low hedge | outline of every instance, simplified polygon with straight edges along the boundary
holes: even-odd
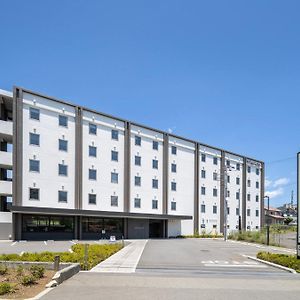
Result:
[[[299,258],[298,260],[296,255],[277,254],[266,252],[260,252],[257,254],[257,258],[274,263],[280,265],[293,269],[297,272],[300,273],[300,260]]]
[[[0,260],[7,261],[21,261],[44,262],[53,262],[55,256],[60,256],[60,261],[63,262],[80,263],[81,269],[85,268],[84,263],[84,252],[85,244],[76,244],[71,247],[73,252],[74,253],[66,252],[51,252],[47,251],[39,253],[24,253],[23,255],[13,254],[4,254],[0,255]],[[123,247],[121,243],[117,243],[113,244],[106,244],[100,245],[94,244],[88,246],[88,251],[87,268],[89,269],[93,267],[118,251]]]

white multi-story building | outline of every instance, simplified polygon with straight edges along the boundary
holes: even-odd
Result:
[[[250,158],[122,119],[36,93],[16,86],[13,93],[0,90],[0,197],[0,238],[5,239],[11,235],[13,239],[91,239],[106,238],[112,235],[128,238],[169,237],[205,232],[210,233],[223,233],[225,228],[230,231],[237,230],[255,230],[260,228],[263,220],[264,172],[264,163]]]

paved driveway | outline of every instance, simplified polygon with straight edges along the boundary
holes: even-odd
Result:
[[[256,299],[265,300],[299,299],[300,289],[299,276],[288,273],[247,259],[243,255],[254,255],[260,250],[266,250],[267,247],[215,240],[186,239],[178,240],[149,240],[146,245],[140,258],[135,274],[81,272],[51,291],[42,298],[43,300],[66,299],[120,299],[124,300],[141,299],[194,299],[251,300]]]

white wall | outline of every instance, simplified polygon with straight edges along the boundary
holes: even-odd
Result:
[[[168,213],[170,215],[185,215],[194,216],[194,167],[195,145],[194,143],[189,142],[170,136],[169,139],[169,168]],[[181,234],[185,235],[189,234],[193,234],[193,220],[181,220]],[[177,172],[172,174],[171,169],[171,164],[174,163],[177,165]],[[171,182],[176,182],[177,187],[176,191],[171,191]],[[176,211],[171,210],[171,201],[176,201]],[[177,155],[172,154],[171,149],[172,145],[177,147]]]
[[[83,209],[91,210],[110,211],[118,211],[120,212],[124,210],[124,122],[123,122],[94,113],[86,111],[83,111],[83,172],[82,203]],[[88,173],[89,168],[93,168],[97,170],[97,181],[89,180]],[[97,146],[97,157],[89,157],[89,145]],[[88,193],[96,194],[97,198],[96,205],[88,203]],[[89,134],[89,123],[97,124],[97,135]],[[111,183],[111,172],[114,172],[118,173],[118,183]],[[118,196],[118,207],[111,206],[111,196]],[[118,162],[111,160],[111,151],[118,151]],[[118,130],[118,140],[111,139],[111,133],[112,129]]]
[[[246,189],[247,193],[245,194],[250,194],[250,200],[249,202],[247,198],[246,200],[246,227],[250,230],[254,230],[260,228],[261,224],[260,223],[260,213],[261,215],[260,209],[261,201],[263,201],[260,196],[261,184],[261,166],[260,164],[250,160],[247,160],[247,168],[249,165],[251,169],[251,173],[246,172],[246,181],[250,180],[251,184],[251,187],[248,187],[248,185],[246,185]],[[248,216],[247,215],[247,209],[250,209],[250,217]],[[256,181],[260,182],[259,183],[259,188],[256,188]],[[256,210],[259,210],[259,216],[256,216]],[[256,174],[256,169],[258,168],[259,170],[259,175]],[[256,197],[258,194],[258,202],[256,201]]]
[[[239,215],[236,214],[236,208],[240,208],[240,214],[242,219],[242,214],[243,204],[242,200],[243,186],[243,159],[242,157],[226,153],[225,154],[225,167],[228,159],[230,162],[230,168],[227,168],[227,174],[230,178],[230,182],[227,183],[227,191],[229,191],[229,198],[227,195],[227,205],[229,208],[229,215],[227,215],[227,223],[229,231],[234,231],[238,229]],[[240,178],[240,185],[236,184],[236,177]],[[236,193],[239,192],[240,196],[240,200],[236,199]],[[240,164],[240,170],[237,170],[237,164]]]
[[[200,145],[199,158],[199,228],[199,232],[204,232],[209,233],[220,232],[220,178],[221,156],[221,152],[217,150],[204,146]],[[201,186],[205,187],[206,192],[205,195],[201,195]],[[204,178],[201,177],[201,171],[205,169],[206,177]],[[201,213],[201,206],[203,203],[205,206],[205,213]],[[201,159],[201,154],[205,154],[206,159],[204,163]],[[217,212],[215,215],[213,212],[213,207],[215,204],[217,207]],[[217,176],[217,180],[213,180],[213,174],[215,171],[218,175]],[[217,196],[213,196],[213,190],[215,187],[217,190]],[[214,164],[214,157],[217,157],[217,165]]]
[[[131,156],[130,160],[131,168],[131,176],[130,180],[131,184],[130,193],[130,212],[139,213],[162,214],[163,188],[163,136],[161,133],[132,125],[131,128]],[[134,208],[134,198],[141,198],[141,208]],[[135,157],[136,155],[141,157],[141,166],[135,166]],[[135,186],[135,176],[141,176],[141,186]],[[141,146],[135,145],[135,137],[136,135],[141,137]],[[152,159],[158,160],[158,169],[152,169]],[[152,179],[158,179],[158,189],[152,188]],[[154,199],[158,200],[158,209],[152,209],[152,200]],[[158,150],[153,150],[153,141],[159,141]]]
[[[75,171],[75,109],[71,106],[53,101],[26,93],[24,93],[23,108],[23,206],[61,208],[74,208],[74,193]],[[29,172],[29,159],[35,158],[40,161],[40,173]],[[40,146],[35,146],[29,145],[29,132],[35,132],[40,135]],[[40,201],[29,200],[29,187],[40,188]],[[68,165],[68,177],[58,176],[58,164],[63,161]],[[29,118],[29,107],[40,108],[40,121],[34,120]],[[64,137],[68,142],[68,152],[63,152],[58,150],[58,139]],[[63,189],[68,192],[68,203],[58,203],[58,191]],[[68,128],[61,127],[58,123],[58,115],[60,114],[68,116]]]

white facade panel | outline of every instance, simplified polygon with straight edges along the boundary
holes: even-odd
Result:
[[[83,209],[105,211],[115,211],[122,212],[124,209],[124,122],[123,122],[94,113],[87,111],[83,111],[83,164],[82,203]],[[94,169],[97,173],[97,179],[93,180],[89,179],[89,169]],[[89,146],[92,146],[96,147],[96,157],[89,156]],[[96,134],[91,134],[89,131],[89,124],[93,124],[97,126],[97,130]],[[89,194],[96,194],[96,204],[89,204]],[[118,196],[118,206],[112,206],[111,204],[111,196]],[[116,173],[118,178],[118,183],[111,183],[111,173]],[[112,139],[112,130],[117,130],[118,139]],[[118,160],[116,161],[112,160],[112,151],[117,152]]]
[[[246,187],[246,230],[252,230],[259,229],[261,225],[260,223],[261,213],[264,213],[260,211],[261,203],[264,199],[261,199],[261,193],[260,195],[261,185],[261,164],[247,159],[246,182],[247,180]]]
[[[12,194],[12,182],[10,181],[4,181],[0,180],[0,195],[4,195],[11,196]]]
[[[194,216],[194,205],[195,193],[194,189],[195,167],[195,144],[187,141],[170,136],[169,139],[169,165],[168,204],[168,215],[185,215]],[[183,235],[193,234],[193,220],[185,220],[181,222],[181,229]],[[176,172],[172,172],[172,164],[176,164]],[[172,153],[172,147],[176,147],[176,154]],[[172,183],[176,185],[176,190],[172,190]],[[171,203],[176,203],[176,209],[174,209],[174,204]]]
[[[0,166],[1,168],[12,169],[12,152],[8,152],[0,151]]]
[[[161,133],[132,125],[130,138],[131,140],[130,165],[131,174],[130,179],[131,184],[130,193],[130,212],[139,213],[162,214],[163,192],[163,136]],[[135,199],[141,199],[141,208],[135,207]],[[135,177],[141,177],[141,185],[139,186],[135,184]],[[157,201],[157,208],[152,208],[152,200]],[[157,188],[153,187],[152,182],[154,179],[158,184]],[[157,150],[153,148],[153,142],[157,142],[158,146]],[[153,160],[157,161],[157,168],[153,168]],[[136,157],[140,157],[140,165],[136,163]],[[136,138],[140,138],[141,144],[136,143]]]
[[[61,208],[75,208],[74,204],[75,188],[75,111],[74,107],[68,105],[30,94],[24,92],[23,107],[23,206]],[[29,160],[32,159],[40,161],[40,172],[29,172]],[[29,200],[29,188],[38,188],[40,192],[40,200]],[[40,134],[40,146],[30,145],[29,138],[30,133]],[[30,106],[40,110],[40,119],[36,120],[30,118]],[[59,139],[68,140],[68,151],[59,151],[58,146]],[[68,171],[66,176],[58,176],[58,164],[67,165]],[[58,202],[58,191],[67,191],[67,202]],[[68,121],[67,127],[59,126],[59,115],[68,116]]]
[[[199,232],[213,233],[220,232],[220,200],[221,168],[221,151],[220,151],[200,145],[199,158],[199,228]],[[214,188],[216,191],[214,194]]]

